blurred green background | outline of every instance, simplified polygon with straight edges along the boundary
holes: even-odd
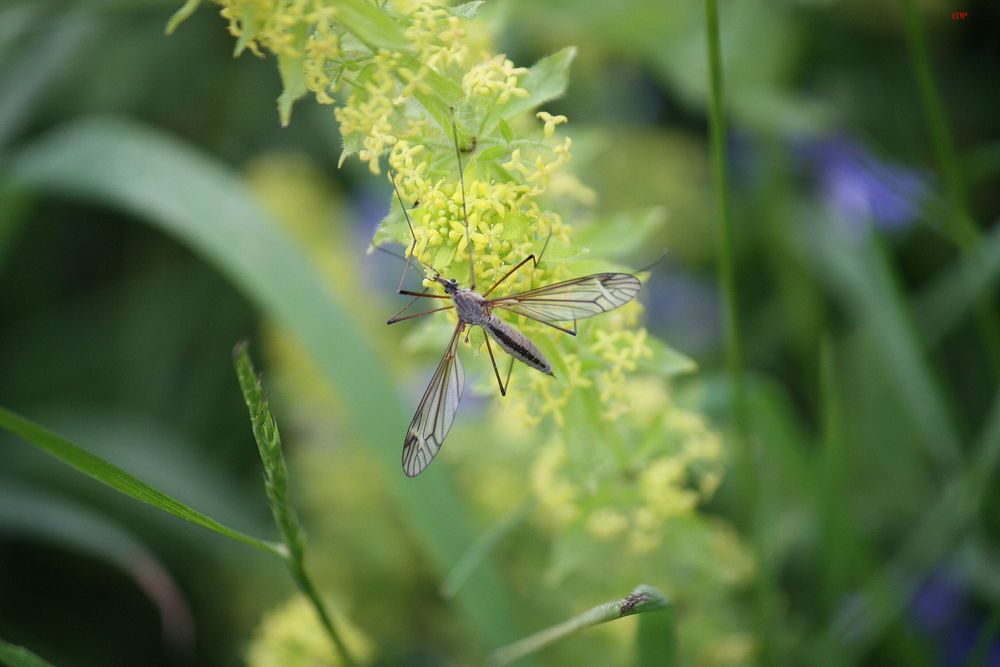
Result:
[[[707,133],[708,76],[703,5],[696,3],[490,2],[482,18],[496,32],[496,49],[523,66],[570,44],[579,47],[567,94],[545,108],[569,116],[576,172],[596,193],[600,217],[659,207],[667,212],[651,239],[617,260],[640,267],[670,249],[641,291],[649,330],[697,362],[699,372],[668,381],[673,400],[726,436],[727,468],[721,490],[688,525],[667,523],[656,559],[630,559],[522,518],[527,495],[491,495],[478,484],[494,472],[507,482],[523,473],[486,451],[487,402],[469,397],[429,487],[388,476],[378,461],[397,456],[407,416],[434,362],[435,341],[383,323],[397,307],[398,261],[364,252],[390,202],[388,185],[351,161],[338,170],[341,141],[330,108],[300,101],[290,127],[280,128],[274,103],[282,88],[273,58],[232,57],[233,42],[214,6],[205,5],[168,38],[162,32],[177,3],[154,0],[7,1],[0,9],[0,404],[27,416],[226,524],[257,536],[274,536],[257,457],[229,354],[236,340],[250,338],[285,439],[293,495],[310,537],[309,561],[322,590],[360,636],[374,665],[475,664],[486,651],[650,582],[673,598],[683,664],[1000,665],[1000,495],[994,471],[1000,455],[1000,341],[996,283],[1000,268],[1000,10],[995,3],[730,0],[721,4],[737,282],[753,454],[741,459],[729,414]],[[295,590],[274,559],[123,498],[5,434],[0,435],[0,637],[66,665],[283,664],[265,654],[269,633],[314,634],[308,610],[284,606]],[[582,633],[537,656],[537,664],[631,664],[632,620]],[[307,267],[274,283],[274,266],[258,272],[238,259],[261,251],[249,242],[226,254],[226,234],[268,223],[298,250]],[[457,602],[440,596],[442,569],[498,524],[505,534]],[[436,523],[428,508],[457,506],[458,524]],[[552,572],[569,551],[578,570],[561,578]],[[322,291],[295,291],[309,275],[323,277]],[[907,8],[927,43],[908,41]],[[740,482],[751,484],[756,506],[748,513]],[[317,359],[315,342],[327,339],[334,350]]]

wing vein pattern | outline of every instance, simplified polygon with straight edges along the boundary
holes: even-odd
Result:
[[[588,318],[618,308],[633,299],[639,291],[641,283],[634,275],[623,273],[600,273],[577,278],[490,300],[491,305],[543,322],[567,322]]]
[[[406,435],[402,455],[403,472],[410,477],[415,476],[428,466],[440,449],[455,418],[464,387],[464,371],[457,353],[457,342],[466,325],[459,323],[422,397]]]

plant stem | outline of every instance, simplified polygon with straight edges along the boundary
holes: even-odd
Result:
[[[263,464],[266,492],[275,522],[283,539],[285,549],[282,556],[296,585],[312,604],[327,634],[337,650],[344,665],[350,667],[355,665],[314,584],[308,575],[305,566],[305,538],[296,514],[288,502],[287,485],[287,469],[283,455],[280,434],[268,404],[260,379],[256,373],[248,352],[248,345],[245,341],[237,344],[233,352],[234,367],[250,416],[252,430]]]
[[[718,221],[717,228],[717,256],[718,278],[723,297],[726,364],[730,387],[730,409],[735,425],[735,440],[737,444],[739,499],[744,511],[743,522],[752,537],[757,564],[756,597],[758,617],[758,633],[761,643],[761,664],[772,664],[770,634],[772,609],[766,553],[760,515],[757,469],[750,429],[748,403],[743,370],[742,345],[739,326],[732,222],[727,170],[727,153],[725,140],[726,122],[717,0],[705,0],[707,42],[710,76],[709,120],[712,163]]]
[[[489,663],[500,667],[532,654],[582,629],[631,615],[663,610],[670,608],[670,603],[658,590],[646,585],[640,585],[627,597],[598,605],[581,614],[496,650],[490,657]],[[667,618],[668,622],[672,624],[672,618]]]
[[[327,611],[324,604],[311,579],[307,575],[303,561],[292,556],[287,561],[292,577],[298,587],[306,596],[313,606],[326,632],[340,655],[343,664],[347,667],[354,667],[355,663]]]

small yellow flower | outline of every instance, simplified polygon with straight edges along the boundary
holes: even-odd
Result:
[[[543,132],[543,136],[547,138],[553,135],[557,126],[568,121],[567,117],[564,115],[553,115],[547,112],[541,111],[536,114],[536,117],[543,121],[544,125]]]

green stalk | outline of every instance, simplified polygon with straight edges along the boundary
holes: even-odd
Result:
[[[344,665],[351,667],[355,664],[305,567],[305,538],[296,514],[288,502],[287,491],[287,470],[283,456],[280,435],[272,415],[259,378],[256,373],[248,352],[248,344],[242,341],[233,349],[234,364],[241,389],[250,414],[252,430],[257,443],[264,470],[266,492],[276,524],[287,548],[282,555],[296,585],[312,604],[326,632],[339,654]]]
[[[758,636],[761,642],[761,664],[772,664],[770,633],[773,606],[768,581],[766,551],[760,517],[757,470],[749,420],[748,402],[743,369],[742,346],[738,317],[738,302],[735,279],[736,273],[733,245],[733,231],[727,169],[728,163],[725,139],[726,122],[717,0],[705,0],[708,57],[710,73],[710,92],[709,117],[712,163],[718,221],[717,246],[718,281],[723,294],[726,365],[731,389],[730,410],[735,422],[737,446],[739,497],[744,512],[743,521],[752,538],[755,557],[759,569],[756,581]]]
[[[562,639],[582,629],[632,615],[671,609],[671,603],[657,590],[647,585],[641,585],[626,597],[598,605],[581,614],[496,650],[490,657],[489,663],[497,667],[501,667],[533,654]],[[673,616],[666,616],[664,624],[659,627],[658,641],[673,636]],[[674,658],[666,658],[666,665],[675,664]]]
[[[914,0],[903,0],[907,46],[917,82],[923,112],[929,129],[939,167],[942,173],[949,203],[949,223],[951,235],[960,248],[967,251],[975,249],[981,239],[981,232],[972,220],[964,179],[952,136],[948,126],[943,103],[932,74],[927,53],[927,48],[922,26]],[[979,301],[977,309],[977,320],[987,355],[995,377],[1000,377],[1000,319],[988,296]]]

